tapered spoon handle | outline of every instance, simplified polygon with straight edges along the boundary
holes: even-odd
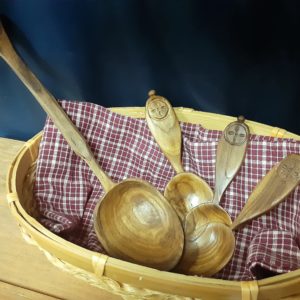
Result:
[[[257,185],[251,194],[242,210],[231,226],[232,230],[235,230],[246,222],[267,212],[280,203],[297,187],[300,182],[300,155],[296,154],[290,154],[270,170]]]
[[[100,167],[85,139],[53,96],[41,83],[25,64],[15,51],[7,35],[0,20],[0,55],[16,74],[32,94],[60,131],[70,146],[72,150],[86,162],[101,182],[101,183],[107,192],[114,184],[110,179],[103,171]]]
[[[179,122],[173,109],[171,105],[168,100],[161,96],[155,95],[155,91],[149,91],[149,97],[146,103],[146,120],[149,128],[153,136],[160,148],[178,174],[184,172],[181,162],[181,148],[182,144],[181,139],[181,131],[180,127]]]
[[[240,168],[244,160],[248,143],[249,137],[249,130],[248,126],[244,122],[244,117],[240,116],[237,121],[231,123],[225,128],[221,137],[218,143],[216,159],[215,178],[214,203],[219,204],[222,196],[229,184],[233,179]]]

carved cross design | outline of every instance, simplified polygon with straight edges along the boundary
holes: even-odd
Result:
[[[158,98],[154,98],[149,104],[149,114],[152,119],[160,120],[166,117],[168,113],[169,109],[166,103],[162,100]]]
[[[280,166],[279,167],[277,171],[280,177],[285,181],[289,180],[298,181],[300,178],[300,162],[297,160],[290,160]]]
[[[247,132],[245,128],[242,124],[238,123],[235,123],[228,127],[225,132],[225,139],[232,145],[241,145],[246,142],[247,138]]]

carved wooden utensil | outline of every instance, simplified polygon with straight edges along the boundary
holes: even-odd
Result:
[[[211,215],[206,216],[202,211],[195,210],[195,213],[186,219],[185,228],[185,246],[184,253],[180,262],[176,267],[176,271],[188,274],[210,276],[216,273],[220,270],[228,263],[232,256],[234,250],[235,244],[234,236],[232,231],[236,230],[244,225],[249,221],[269,211],[283,201],[300,183],[300,155],[296,154],[290,154],[284,159],[270,170],[257,185],[251,194],[242,210],[230,227],[216,219],[212,221]],[[202,224],[198,221],[203,219],[205,220]]]
[[[95,213],[95,228],[99,238],[105,248],[110,255],[129,261],[163,270],[168,270],[175,266],[180,258],[183,248],[183,230],[178,217],[170,204],[153,186],[146,182],[138,179],[128,179],[118,184],[114,183],[100,167],[84,138],[55,99],[43,86],[40,82],[24,63],[14,50],[0,21],[0,55],[8,64],[33,95],[60,131],[74,152],[86,161],[105,189],[106,194],[97,207]]]
[[[244,160],[249,139],[249,128],[244,122],[245,120],[243,116],[239,116],[237,120],[226,126],[219,141],[218,141],[216,157],[215,176],[215,182],[214,197],[212,202],[207,202],[196,207],[186,216],[186,218],[195,217],[192,215],[206,216],[206,218],[202,217],[199,221],[199,224],[205,225],[206,220],[216,221],[218,220],[228,226],[232,225],[232,221],[230,216],[219,204],[222,196],[226,189],[237,173],[241,166]]]
[[[171,105],[168,100],[155,94],[153,90],[149,92],[149,97],[146,103],[146,118],[148,126],[152,134],[160,148],[171,164],[177,174],[170,180],[165,189],[164,195],[175,209],[182,222],[184,221],[186,215],[192,208],[213,198],[213,193],[209,185],[201,178],[193,173],[184,172],[181,162],[181,154],[182,140],[179,122]]]
[[[244,117],[239,117],[237,121],[231,123],[225,128],[219,141],[217,147],[215,179],[215,189],[213,201],[198,205],[186,215],[185,226],[185,236],[186,244],[182,258],[178,267],[182,272],[194,274],[199,274],[199,269],[201,269],[201,274],[210,275],[215,273],[210,264],[215,264],[221,269],[233,255],[235,241],[232,232],[228,229],[232,222],[230,215],[219,205],[220,200],[224,192],[240,168],[245,156],[249,137],[249,128],[244,122]],[[207,237],[204,238],[197,238],[203,234]],[[201,253],[197,251],[197,248],[202,249]],[[216,255],[216,251],[222,254]],[[223,242],[226,238],[226,243]]]
[[[213,203],[218,206],[225,191],[239,170],[244,160],[249,140],[249,128],[245,123],[245,119],[243,116],[239,116],[235,122],[232,122],[225,128],[219,141],[218,141],[216,158],[215,175],[215,181],[214,196]],[[229,219],[227,225],[231,224],[231,220],[229,216]]]
[[[300,154],[290,154],[271,169],[257,185],[251,194],[245,205],[231,226],[232,229],[235,230],[242,226],[245,223],[267,212],[280,203],[300,184]]]

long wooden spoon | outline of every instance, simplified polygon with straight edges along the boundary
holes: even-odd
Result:
[[[148,126],[153,136],[160,148],[171,164],[177,174],[170,180],[165,189],[164,195],[175,209],[182,222],[184,222],[185,216],[190,210],[198,205],[207,201],[211,201],[213,197],[213,193],[209,185],[201,178],[193,173],[185,172],[182,166],[181,159],[181,152],[182,142],[180,125],[175,113],[169,101],[163,97],[156,95],[154,90],[149,91],[149,97],[146,103],[146,118]]]
[[[194,210],[191,216],[186,219],[185,228],[185,246],[182,258],[175,270],[187,274],[210,276],[216,273],[224,267],[229,261],[234,253],[235,243],[234,235],[232,231],[237,229],[253,219],[269,211],[283,201],[297,186],[300,182],[300,155],[296,154],[290,154],[284,159],[270,170],[257,185],[251,194],[242,210],[231,226],[228,226],[223,223],[218,221],[217,219],[211,222],[211,217],[207,218],[200,210]],[[205,220],[202,225],[198,220]]]
[[[128,179],[118,184],[113,182],[100,167],[91,150],[83,137],[53,96],[49,93],[16,53],[5,32],[0,21],[0,55],[7,63],[29,90],[49,116],[60,131],[74,152],[86,162],[104,187],[106,194],[95,210],[95,228],[103,245],[109,254],[122,259],[163,270],[168,270],[174,267],[179,260],[183,249],[183,231],[178,217],[170,204],[153,186],[146,182],[138,179]]]

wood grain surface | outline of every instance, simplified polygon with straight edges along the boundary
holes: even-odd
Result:
[[[269,171],[261,180],[254,189],[243,208],[231,226],[234,231],[245,223],[261,215],[266,213],[286,199],[286,198],[300,183],[300,154],[290,154],[282,160]]]
[[[244,117],[240,116],[237,121],[231,123],[226,126],[219,141],[218,141],[216,158],[215,175],[214,202],[215,204],[219,205],[221,199],[223,194],[239,170],[244,160],[246,153],[249,137],[249,130],[248,126],[244,122]]]
[[[185,274],[196,275],[210,276],[216,273],[224,267],[231,258],[235,247],[235,239],[230,227],[231,219],[227,212],[221,207],[211,202],[199,205],[190,211],[186,217],[184,230],[185,236],[185,248],[180,262],[176,269],[180,272]]]
[[[161,270],[170,270],[177,264],[183,252],[184,240],[184,236],[182,227],[176,212],[162,194],[157,191],[152,185],[142,180],[136,179],[127,179],[117,184],[105,195],[100,204],[96,206],[94,217],[94,227],[98,238],[109,255],[116,258]]]
[[[0,138],[0,151],[1,155],[0,162],[0,262],[0,299],[54,299],[80,300],[91,299],[95,299],[117,300],[122,298],[92,286],[85,282],[76,278],[69,274],[62,271],[50,263],[44,255],[37,247],[27,244],[23,239],[20,231],[15,220],[9,210],[6,200],[6,191],[5,187],[6,181],[6,173],[9,165],[24,142]]]

